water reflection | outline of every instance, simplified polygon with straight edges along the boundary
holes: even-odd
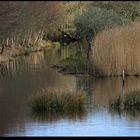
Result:
[[[85,119],[85,118],[87,115],[87,113],[85,109],[75,112],[66,113],[60,112],[51,112],[47,113],[49,112],[44,113],[46,112],[42,113],[41,112],[39,113],[33,112],[30,114],[31,118],[32,119],[37,122],[42,122],[55,123],[57,121],[63,120],[67,119],[73,121]]]
[[[140,111],[136,110],[137,109],[125,110],[119,110],[115,109],[110,110],[110,103],[115,100],[120,96],[123,98],[123,96],[131,93],[132,94],[136,92],[134,91],[140,91],[140,79],[139,77],[135,77],[131,76],[133,77],[127,77],[125,82],[125,86],[122,86],[122,81],[121,77],[119,78],[90,78],[92,77],[81,78],[79,77],[77,81],[78,85],[78,89],[85,89],[89,94],[89,101],[88,103],[92,105],[92,107],[96,108],[97,110],[99,107],[100,111],[103,107],[105,109],[107,108],[109,115],[110,113],[112,117],[119,116],[119,118],[123,118],[124,117],[130,121],[140,121]]]
[[[124,116],[127,118],[136,120],[140,120],[140,112],[139,111],[134,109],[126,110],[120,110],[116,109],[114,110],[110,110],[111,115],[114,115],[112,116],[116,115],[121,116],[119,117]]]
[[[98,106],[108,106],[110,102],[118,97],[122,94],[127,94],[134,91],[140,91],[140,78],[136,77],[127,77],[125,82],[125,86],[122,86],[122,81],[121,77],[105,78],[100,78],[82,77],[77,77],[77,89],[82,89],[86,91],[90,94],[90,99],[92,104],[97,107]]]
[[[16,125],[15,131],[18,129],[23,128],[24,126],[25,121],[28,121],[29,113],[28,115],[29,110],[28,103],[28,98],[38,90],[41,89],[63,89],[67,90],[71,92],[71,91],[75,90],[76,81],[74,76],[64,76],[56,71],[50,68],[50,64],[51,65],[56,62],[59,61],[59,57],[58,53],[60,53],[56,50],[52,52],[52,50],[47,50],[43,52],[41,52],[33,53],[27,56],[25,56],[19,57],[12,62],[8,63],[5,67],[4,71],[0,73],[0,125],[0,133],[1,135],[6,132],[11,131]]]
[[[127,94],[136,90],[140,91],[140,77],[127,77],[124,88],[122,85],[122,78],[97,78],[84,76],[80,76],[64,75],[51,68],[52,64],[56,63],[61,59],[67,57],[77,51],[73,49],[77,47],[73,46],[68,46],[70,47],[65,47],[58,50],[48,50],[41,52],[33,53],[27,56],[23,56],[16,59],[12,62],[9,62],[3,71],[3,73],[0,73],[0,135],[32,135],[36,134],[47,135],[63,135],[68,134],[83,135],[81,134],[90,135],[106,135],[108,134],[113,135],[117,135],[122,134],[122,129],[125,135],[131,135],[130,131],[136,135],[140,135],[140,129],[139,120],[140,112],[110,112],[107,107],[111,101],[116,99],[120,95]],[[56,90],[66,90],[70,92],[74,91],[83,90],[86,92],[87,98],[86,104],[87,110],[86,112],[77,112],[69,114],[56,113],[52,114],[31,114],[30,109],[27,102],[30,96],[43,89]],[[48,123],[54,123],[53,127]],[[114,122],[115,126],[113,128],[112,123]],[[70,120],[73,122],[71,123],[66,120]],[[58,131],[62,129],[65,132]],[[108,130],[103,129],[108,127]]]

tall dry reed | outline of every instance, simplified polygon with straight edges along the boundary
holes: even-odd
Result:
[[[106,76],[112,76],[121,75],[123,70],[125,70],[125,73],[129,75],[140,75],[140,22],[134,22],[133,24],[121,27],[116,27],[106,31],[104,31],[98,34],[95,38],[94,43],[92,47],[92,54],[91,58],[93,63],[93,69],[101,75]]]
[[[41,30],[35,32],[31,31],[26,35],[20,35],[20,34],[16,36],[12,36],[11,38],[5,38],[0,40],[0,44],[1,48],[0,54],[2,54],[6,48],[6,50],[9,49],[16,48],[31,47],[38,46],[40,41],[42,41],[44,32],[43,28],[39,29]]]

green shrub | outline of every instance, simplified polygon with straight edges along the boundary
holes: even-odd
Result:
[[[75,53],[77,54],[72,55],[67,58],[63,59],[54,66],[55,67],[59,69],[60,69],[60,71],[71,74],[77,74],[86,73],[87,71],[87,57],[86,53],[82,52],[82,53],[80,52]]]
[[[108,10],[101,8],[94,7],[90,7],[87,11],[81,14],[80,15],[78,11],[75,17],[75,21],[74,21],[76,28],[77,31],[75,32],[80,36],[78,37],[82,38],[86,36],[92,37],[93,34],[93,36],[95,35],[99,32],[105,29],[111,28],[115,26],[119,26],[128,23],[128,21],[127,19],[120,16],[115,12],[112,10]]]

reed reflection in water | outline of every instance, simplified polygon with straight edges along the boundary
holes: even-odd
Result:
[[[32,53],[32,54],[25,56],[19,57],[12,62],[8,63],[7,70],[3,70],[3,72],[0,76],[0,135],[23,135],[33,135],[37,134],[44,135],[48,135],[48,133],[52,135],[58,134],[59,135],[73,134],[74,135],[87,135],[85,134],[91,135],[110,134],[115,135],[117,130],[118,134],[123,134],[118,130],[124,130],[126,135],[130,135],[130,131],[133,131],[133,134],[139,135],[140,129],[139,119],[140,114],[138,111],[135,116],[124,112],[119,113],[117,112],[111,112],[108,110],[108,106],[112,100],[115,100],[118,96],[132,92],[136,90],[140,90],[140,77],[130,77],[126,78],[126,82],[124,87],[122,87],[122,82],[121,78],[96,78],[89,76],[90,77],[83,76],[85,75],[80,76],[64,75],[51,68],[52,65],[56,63],[61,59],[67,55],[73,54],[74,49],[71,47],[67,48],[64,48],[60,50],[47,50],[43,52]],[[77,112],[68,114],[58,113],[30,114],[30,109],[27,101],[30,96],[43,89],[54,90],[66,90],[69,92],[81,90],[85,91],[87,99],[85,104],[87,111],[85,112]],[[103,128],[108,127],[109,131]],[[58,131],[60,128],[65,131]],[[114,121],[115,126],[111,126]],[[53,123],[53,125],[48,125],[49,123]],[[68,54],[68,49],[71,51]]]
[[[37,112],[32,112],[30,115],[31,119],[33,119],[35,121],[40,122],[44,122],[53,123],[57,121],[64,120],[66,119],[70,121],[83,120],[87,117],[87,113],[86,110],[81,110],[79,111],[66,113],[64,112],[46,112],[42,113],[44,112],[40,113],[42,112],[38,113],[40,112],[35,113]]]
[[[49,67],[58,61],[61,54],[62,53],[57,50],[45,50],[47,51],[35,52],[37,53],[32,53],[26,56],[20,56],[16,58],[13,62],[9,62],[0,73],[0,127],[0,134],[7,133],[12,130],[15,129],[15,131],[19,130],[20,128],[23,129],[24,127],[25,120],[27,121],[25,122],[30,122],[29,114],[28,99],[31,95],[35,94],[37,90],[44,89],[54,89],[58,90],[61,89],[66,90],[70,92],[75,90],[76,88],[76,78],[73,76],[65,75],[65,76],[59,73],[55,70]],[[67,51],[67,49],[62,49],[64,50],[60,50],[63,52]]]
[[[77,77],[77,89],[82,89],[88,92],[90,96],[90,100],[92,105],[96,107],[105,106],[107,107],[110,103],[111,101],[116,99],[117,98],[121,95],[129,94],[131,92],[136,91],[140,91],[140,77],[138,77],[130,76],[126,78],[125,84],[123,87],[122,82],[122,78],[120,77],[107,78],[103,78],[85,77]]]

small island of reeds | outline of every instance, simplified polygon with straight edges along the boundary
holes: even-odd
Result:
[[[34,112],[62,112],[66,113],[71,112],[76,112],[80,111],[84,109],[84,102],[86,98],[85,94],[82,92],[73,93],[73,92],[55,92],[44,92],[46,93],[42,93],[34,95],[31,99],[31,107]]]

